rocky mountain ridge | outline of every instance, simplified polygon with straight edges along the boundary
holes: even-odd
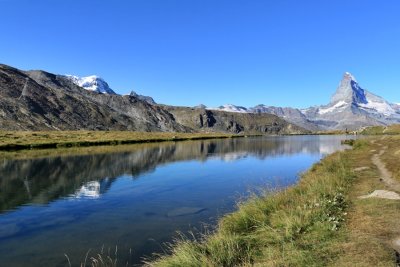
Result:
[[[302,133],[307,132],[300,127],[293,125],[274,115],[268,114],[255,115],[246,113],[239,116],[232,113],[218,111],[214,112],[184,107],[170,107],[155,104],[154,100],[134,93],[129,95],[119,95],[112,91],[104,80],[94,76],[89,79],[73,78],[37,70],[31,71],[24,71],[5,65],[0,64],[0,130],[118,130],[176,132],[215,132],[238,133],[269,133],[273,134]]]

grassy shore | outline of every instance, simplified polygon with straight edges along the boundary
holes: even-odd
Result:
[[[111,145],[126,144],[143,143],[169,141],[195,140],[219,138],[227,138],[240,137],[244,135],[240,135],[211,133],[183,133],[147,132],[113,131],[42,131],[38,132],[20,131],[0,131],[0,151],[7,151],[27,149],[57,148],[90,146]]]
[[[399,135],[400,133],[400,124],[395,124],[397,125],[384,126],[380,126],[368,127],[364,129],[360,132],[360,134],[367,135]]]
[[[159,255],[147,260],[147,266],[395,266],[396,256],[393,247],[393,240],[400,236],[400,228],[397,223],[400,219],[400,201],[376,198],[360,199],[360,196],[368,194],[377,189],[389,189],[381,180],[379,170],[370,159],[379,151],[385,149],[381,154],[381,158],[396,179],[400,179],[400,136],[386,136],[373,139],[358,140],[354,144],[354,149],[336,153],[327,157],[303,174],[298,184],[285,190],[273,193],[268,192],[263,196],[254,197],[238,205],[238,210],[221,218],[215,230],[195,240],[188,238],[180,238],[168,247],[169,255]]]

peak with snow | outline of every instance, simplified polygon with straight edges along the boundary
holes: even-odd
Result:
[[[365,94],[365,92],[359,85],[353,75],[348,72],[346,72],[343,77],[335,93],[332,97],[331,100],[331,104],[335,105],[339,102],[354,103],[361,103],[366,104],[367,102]]]
[[[386,125],[400,122],[400,107],[395,104],[390,103],[381,97],[366,90],[361,87],[352,74],[346,72],[343,77],[336,91],[328,105],[309,109],[305,114],[308,120],[314,121],[322,125],[322,128],[329,129],[338,129],[351,128],[355,129],[362,126],[377,125]]]
[[[78,86],[79,86],[87,90],[103,94],[107,94],[114,95],[116,94],[110,87],[106,81],[100,77],[95,75],[93,75],[85,77],[80,77],[72,75],[65,75],[66,78]],[[138,99],[146,102],[153,105],[156,104],[156,103],[152,97],[142,95],[138,94],[134,91],[132,91],[129,95]]]
[[[109,86],[107,82],[100,77],[99,77],[95,75],[84,77],[80,77],[72,75],[65,75],[65,77],[78,86],[79,86],[87,90],[96,92],[104,94],[116,94]]]
[[[345,79],[349,79],[354,81],[357,82],[357,81],[353,75],[349,72],[345,72],[344,75],[343,79],[344,78]]]
[[[225,104],[227,105],[223,105],[216,108],[209,108],[207,109],[213,110],[217,110],[229,112],[247,113],[249,113],[248,112],[247,108],[240,106],[238,106],[230,104]]]
[[[324,114],[341,111],[347,108],[356,108],[369,114],[373,113],[376,115],[380,114],[385,116],[389,116],[396,115],[397,111],[394,104],[391,104],[381,97],[374,94],[360,87],[360,86],[352,74],[346,72],[335,93],[332,98],[331,103],[326,107],[318,109],[320,114]]]

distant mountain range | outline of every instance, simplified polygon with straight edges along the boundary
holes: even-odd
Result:
[[[186,107],[176,107],[156,104],[151,97],[139,95],[134,92],[128,95],[117,95],[104,80],[97,76],[81,77],[69,75],[58,75],[39,70],[27,71],[20,70],[0,63],[0,130],[122,130],[172,132],[213,132],[236,133],[258,133],[275,134],[304,133],[308,131],[274,115],[266,113],[238,113],[207,110],[203,107],[194,108]]]
[[[343,129],[354,130],[365,126],[380,125],[388,125],[396,123],[400,123],[400,104],[391,103],[380,97],[360,87],[354,76],[346,72],[329,104],[325,105],[311,107],[306,109],[300,109],[288,107],[279,107],[269,106],[261,104],[251,108],[247,108],[240,106],[230,105],[226,105],[215,108],[205,108],[211,110],[219,110],[228,112],[249,113],[268,113],[276,115],[290,122],[310,130],[326,130]]]
[[[0,64],[0,130],[42,130],[46,129],[63,130],[74,130],[79,129],[155,131],[190,132],[271,133],[303,133],[307,131],[344,129],[353,130],[366,126],[400,123],[400,104],[390,103],[384,99],[366,90],[362,89],[356,80],[350,73],[346,72],[329,104],[302,109],[287,107],[277,107],[261,104],[250,108],[234,105],[226,105],[215,108],[211,108],[201,105],[194,107],[177,107],[157,104],[152,97],[140,95],[133,91],[128,95],[118,95],[110,87],[106,81],[97,76],[79,77],[71,75],[57,75],[42,71],[22,71],[9,66]]]

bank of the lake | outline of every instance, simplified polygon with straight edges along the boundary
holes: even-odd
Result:
[[[174,141],[197,140],[225,138],[243,137],[243,134],[204,133],[182,133],[160,132],[144,132],[122,131],[36,131],[0,131],[0,151],[11,151],[29,149],[45,149],[54,148],[77,147],[99,146],[112,145],[121,145],[141,143],[151,143],[167,141]]]
[[[80,147],[107,146],[147,143],[153,143],[173,141],[203,140],[210,139],[232,138],[245,137],[251,137],[264,136],[261,134],[248,134],[244,133],[234,134],[211,132],[182,133],[166,132],[145,132],[123,131],[88,131],[83,130],[79,131],[0,131],[0,153],[3,151],[9,152],[22,150],[45,149]],[[284,134],[287,135],[342,135],[347,134],[343,131],[322,131],[324,132]],[[266,136],[271,136],[267,134]]]
[[[399,188],[395,187],[400,181],[400,136],[383,136],[378,138],[359,139],[353,144],[353,149],[334,153],[315,165],[302,176],[298,184],[276,193],[266,192],[264,196],[256,197],[239,204],[237,211],[220,218],[215,232],[207,234],[195,241],[183,238],[170,245],[168,256],[160,255],[147,261],[147,266],[356,266],[394,266],[398,260],[398,247],[400,243],[400,228],[398,224],[400,217],[400,200],[390,199],[368,195],[376,190],[385,190],[394,194],[398,193]],[[382,179],[382,166],[386,167],[393,180],[391,184]],[[381,166],[376,164],[377,159],[382,162]]]

